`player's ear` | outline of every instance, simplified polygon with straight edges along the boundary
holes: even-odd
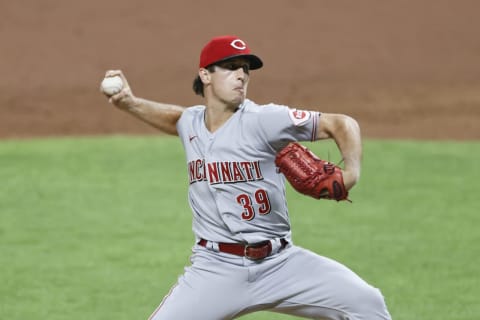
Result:
[[[210,73],[207,69],[203,68],[200,68],[198,72],[198,74],[201,80],[204,84],[206,84],[210,82]]]

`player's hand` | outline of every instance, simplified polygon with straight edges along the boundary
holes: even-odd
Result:
[[[109,102],[111,103],[120,109],[127,110],[135,107],[136,102],[136,98],[133,94],[131,89],[125,76],[121,70],[108,70],[105,75],[105,77],[111,77],[118,76],[122,79],[123,83],[123,87],[119,93],[110,96],[101,90],[102,93],[109,98]]]

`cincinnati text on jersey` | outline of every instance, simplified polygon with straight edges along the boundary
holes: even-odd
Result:
[[[199,159],[188,162],[189,176],[189,183],[191,184],[200,181],[207,181],[211,184],[244,182],[262,180],[264,179],[260,169],[259,161],[246,161],[232,162],[228,161],[222,162],[207,162],[206,164],[204,159]]]

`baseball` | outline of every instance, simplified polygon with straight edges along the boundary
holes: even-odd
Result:
[[[101,84],[102,91],[109,96],[114,95],[118,93],[122,90],[123,86],[123,82],[120,76],[115,76],[111,77],[108,77],[104,78]]]

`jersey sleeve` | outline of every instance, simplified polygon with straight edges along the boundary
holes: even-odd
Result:
[[[186,129],[186,128],[188,125],[189,118],[192,118],[189,111],[191,110],[187,108],[182,114],[176,124],[176,126],[177,132],[181,140],[182,138],[182,141],[185,135]]]
[[[181,140],[184,141],[188,135],[190,129],[190,133],[192,133],[191,126],[192,128],[192,123],[194,120],[195,115],[199,113],[202,113],[205,108],[205,107],[200,105],[196,105],[196,106],[189,107],[185,109],[176,124],[176,126],[177,132]]]
[[[313,111],[303,110],[277,105],[271,104],[266,106],[264,110],[258,118],[258,126],[269,144],[275,149],[279,149],[289,142],[296,141],[314,141],[316,138],[318,122],[319,122],[319,112]]]

